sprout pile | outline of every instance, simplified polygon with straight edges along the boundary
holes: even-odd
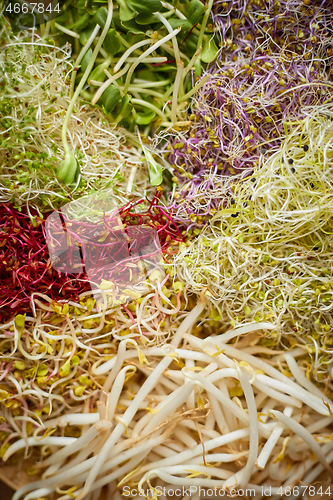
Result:
[[[48,419],[67,412],[96,411],[100,388],[105,384],[100,377],[95,377],[91,367],[113,358],[117,351],[119,342],[137,347],[140,363],[146,359],[141,350],[142,346],[157,346],[162,345],[171,338],[179,323],[178,314],[185,307],[181,303],[182,287],[180,283],[171,284],[168,274],[160,284],[150,283],[148,294],[132,303],[116,308],[108,306],[105,291],[102,305],[97,304],[90,290],[80,294],[76,302],[73,300],[53,301],[48,294],[32,293],[32,315],[18,314],[11,320],[1,325],[1,348],[3,363],[2,367],[1,404],[5,411],[1,434],[2,454],[8,447],[8,443],[17,436],[23,438],[31,436],[36,427],[44,424],[41,418]]]
[[[108,2],[108,6],[100,6],[100,2],[77,0],[68,14],[61,16],[55,26],[64,35],[76,41],[75,47],[80,49],[77,59],[77,70],[81,69],[78,79],[78,88],[87,82],[89,87],[84,90],[85,98],[101,107],[110,121],[120,124],[131,130],[137,125],[148,130],[153,130],[159,127],[184,126],[190,123],[186,117],[186,109],[189,99],[204,82],[205,78],[194,81],[202,74],[202,66],[214,60],[218,52],[215,40],[217,38],[212,25],[208,23],[213,1],[204,6],[200,0],[167,3],[159,0],[135,0]]]
[[[25,436],[5,448],[4,461],[28,445],[41,448],[41,459],[36,468],[45,470],[42,479],[21,488],[14,496],[14,500],[39,498],[57,492],[61,500],[97,498],[105,485],[110,496],[121,499],[118,487],[139,491],[150,489],[153,499],[168,485],[187,486],[201,485],[203,489],[216,488],[230,491],[248,486],[260,494],[263,486],[270,485],[277,496],[282,487],[292,489],[295,484],[308,485],[312,495],[314,486],[310,486],[322,471],[332,472],[330,463],[333,459],[333,445],[330,428],[333,404],[319,389],[306,378],[296,362],[306,354],[303,348],[295,348],[287,353],[256,347],[258,336],[250,332],[270,330],[276,326],[270,323],[250,324],[221,334],[202,338],[190,332],[195,321],[204,309],[205,300],[203,295],[199,302],[185,318],[173,336],[170,344],[138,350],[132,340],[119,342],[117,354],[107,361],[99,360],[93,364],[89,374],[81,375],[77,386],[72,388],[63,403],[67,408],[58,417],[43,419],[43,425],[28,417],[22,418],[22,428],[36,426],[32,437]],[[90,384],[100,388],[95,398],[97,409],[95,413],[90,412],[87,402],[80,402],[81,387]],[[66,401],[78,400],[78,412],[72,412]],[[77,379],[79,367],[72,367]],[[234,344],[225,343],[232,339],[239,338]],[[15,423],[19,427],[20,417],[14,417]]]
[[[245,177],[258,166],[264,156],[280,147],[284,132],[284,120],[301,118],[304,106],[315,106],[330,101],[333,87],[333,51],[331,46],[333,31],[330,2],[261,2],[229,1],[215,3],[213,16],[221,38],[221,53],[210,67],[207,75],[208,79],[192,99],[190,119],[193,123],[189,129],[175,135],[173,142],[166,147],[171,151],[169,158],[175,169],[174,184],[170,206],[177,210],[177,217],[191,226],[201,227],[214,210],[221,206],[230,192],[230,183],[235,175]]]
[[[31,211],[29,216],[24,209],[20,211],[15,209],[11,206],[2,204],[0,208],[0,235],[1,239],[0,250],[0,271],[1,275],[0,294],[0,319],[9,318],[15,314],[30,311],[30,302],[31,294],[37,291],[48,294],[50,298],[78,298],[79,293],[87,288],[87,283],[73,280],[71,276],[59,275],[52,267],[43,230],[43,219],[38,216],[37,212]]]
[[[114,193],[125,203],[130,192],[139,194],[152,187],[147,182],[148,163],[138,141],[138,137],[130,135],[108,123],[100,110],[93,108],[82,100],[78,104],[68,124],[67,134],[81,171],[81,178],[70,187],[59,181],[56,175],[57,170],[64,157],[64,149],[61,131],[65,114],[70,102],[70,76],[73,69],[69,45],[59,48],[55,46],[53,40],[45,40],[27,33],[11,34],[9,25],[4,25],[2,36],[3,43],[0,48],[0,66],[2,77],[2,97],[0,107],[0,131],[1,135],[0,152],[1,169],[0,186],[0,202],[11,203],[18,209],[25,204],[36,209],[40,215],[79,197],[88,192],[110,188],[115,189]],[[135,175],[129,184],[132,170]]]
[[[243,181],[237,180],[229,187],[233,193],[223,207],[213,216],[197,238],[188,246],[181,244],[181,251],[175,258],[175,271],[179,279],[185,283],[185,293],[199,293],[205,287],[209,286],[210,299],[217,307],[213,319],[237,325],[249,320],[260,321],[273,320],[278,322],[280,330],[262,342],[272,344],[280,341],[282,331],[287,347],[295,343],[305,343],[315,360],[308,370],[313,369],[315,377],[321,379],[331,374],[332,341],[332,272],[333,248],[332,243],[333,173],[333,107],[328,105],[320,108],[308,109],[306,118],[295,123],[285,124],[288,134],[279,150],[271,154],[253,174]]]
[[[48,241],[45,229],[45,219],[32,209],[27,213],[25,207],[16,210],[10,205],[0,205],[0,269],[2,280],[0,287],[0,318],[31,311],[31,294],[38,292],[47,293],[51,299],[77,299],[81,291],[92,289],[90,281],[116,279],[130,283],[133,279],[132,274],[143,258],[147,246],[148,255],[171,256],[177,252],[178,246],[182,239],[182,235],[165,209],[159,205],[162,189],[160,188],[149,203],[145,199],[129,202],[108,219],[102,220],[97,229],[96,223],[78,222],[69,222],[68,232],[64,232],[57,222],[48,226],[53,235]],[[68,237],[75,241],[77,237],[82,244],[80,248],[85,258],[84,266],[76,262],[72,247],[66,248]],[[58,266],[54,265],[47,245],[52,245],[56,251],[60,247],[61,260]],[[132,250],[137,252],[138,256],[133,262],[129,262],[127,239],[130,235]],[[122,230],[113,226],[118,223],[122,225]],[[153,244],[158,239],[158,248]],[[89,269],[90,259],[94,264]],[[85,197],[80,198],[87,203]],[[62,251],[65,243],[66,251]],[[110,191],[105,192],[110,197]],[[96,237],[91,238],[94,232]],[[141,210],[137,211],[139,205]]]

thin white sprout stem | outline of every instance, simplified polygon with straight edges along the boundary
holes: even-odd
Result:
[[[217,400],[214,396],[210,395],[209,399],[212,406],[213,411],[216,417],[216,419],[217,425],[222,435],[224,434],[228,434],[230,431],[229,427],[223,413],[221,406]]]
[[[189,448],[196,445],[197,443],[194,438],[190,436],[190,434],[185,431],[182,427],[178,426],[177,425],[174,431],[174,436],[187,447]]]
[[[204,377],[198,373],[191,372],[187,371],[187,376],[193,380],[197,381],[201,383],[203,388],[207,391],[208,394],[212,394],[218,401],[220,401],[223,406],[234,414],[240,421],[246,425],[250,424],[249,423],[249,418],[247,414],[242,410],[241,410],[237,404],[224,396],[220,392],[215,386]]]
[[[130,175],[128,181],[126,188],[126,192],[129,193],[131,193],[133,188],[133,184],[135,179],[135,175],[137,170],[137,166],[133,166],[131,169]]]
[[[317,411],[322,414],[327,414],[328,412],[327,408],[323,404],[321,400],[315,396],[313,396],[307,392],[305,394],[301,392],[301,388],[296,386],[287,384],[280,381],[277,381],[272,378],[262,374],[257,374],[257,380],[261,381],[270,387],[279,390],[297,398],[304,403]]]
[[[321,419],[320,419],[316,422],[314,422],[306,427],[307,431],[313,434],[326,427],[330,425],[331,425],[333,419],[333,415],[328,416],[330,417],[325,417]]]
[[[174,12],[176,16],[180,19],[186,20],[186,16],[176,8],[172,5],[166,2],[161,1],[163,2],[161,2],[163,6],[164,7],[170,11]]]
[[[31,500],[35,499],[44,498],[50,494],[52,494],[53,490],[49,488],[41,488],[39,489],[34,491],[30,493],[25,496],[24,500]],[[14,500],[14,498],[15,494],[14,493],[13,500]]]
[[[177,69],[174,86],[173,90],[172,103],[171,119],[172,123],[175,123],[177,119],[177,112],[178,96],[179,90],[181,83],[182,76],[184,68],[184,64],[183,61],[179,61],[177,65]]]
[[[205,442],[205,451],[207,452],[238,440],[243,439],[249,436],[249,428],[245,428],[217,437]],[[182,463],[199,456],[202,457],[202,445],[200,444],[190,450],[186,450],[180,453],[175,456],[171,456],[160,461],[159,463],[159,467],[164,467]]]
[[[200,80],[192,89],[181,97],[180,96],[179,101],[180,103],[185,101],[188,99],[197,92],[200,88],[204,86],[207,81],[209,80],[210,76],[211,75],[204,75]]]
[[[132,64],[127,74],[127,75],[124,88],[124,93],[126,94],[128,90],[128,88],[130,84],[133,73],[136,68],[142,61],[142,60],[153,52],[163,44],[170,40],[173,36],[175,36],[180,32],[181,28],[177,28],[171,33],[158,41],[147,50],[140,56],[138,58],[136,62]]]
[[[225,479],[230,477],[231,472],[215,467],[208,467],[204,465],[196,465],[192,468],[191,464],[185,462],[184,464],[173,466],[155,468],[149,471],[146,475],[146,477],[150,477],[151,473],[157,470],[160,472],[165,472],[171,474],[188,474],[189,468],[194,471],[197,472],[205,473],[207,474],[209,470],[213,474],[221,479]]]
[[[240,482],[239,483],[239,488],[245,488],[250,479],[257,458],[258,450],[259,439],[258,428],[258,423],[257,410],[253,392],[251,385],[238,363],[235,363],[239,376],[239,380],[243,390],[247,404],[250,422],[251,422],[250,429],[249,454],[247,463],[243,470]]]
[[[143,99],[135,99],[135,98],[130,101],[134,104],[136,104],[145,107],[152,110],[153,111],[157,114],[163,119],[164,119],[164,115],[162,111],[154,105],[147,101],[141,100]]]
[[[75,66],[78,67],[91,45],[95,39],[100,29],[99,25],[96,25],[91,35],[84,46],[82,48],[75,62]],[[71,89],[73,89],[77,72],[74,68],[71,77]]]
[[[113,364],[109,363],[109,364],[105,371],[99,372],[95,371],[96,374],[110,372],[103,385],[103,389],[108,392],[111,388],[113,383],[117,376],[126,357],[128,359],[133,356],[133,357],[137,357],[137,351],[132,351],[126,352],[126,348],[127,344],[136,344],[133,339],[126,339],[119,343],[117,356],[110,360]]]
[[[302,479],[303,483],[307,485],[307,484],[311,484],[315,481],[317,477],[324,469],[323,465],[322,464],[318,464],[309,474]],[[330,464],[332,463],[333,459],[333,450],[331,450],[326,457],[326,461]],[[311,462],[313,463],[312,459]]]
[[[192,392],[189,396],[186,402],[187,408],[190,409],[194,408],[195,407],[195,403],[194,392]],[[185,359],[185,367],[188,368],[192,368],[196,365],[195,364],[194,360],[190,359]],[[183,372],[180,372],[181,375],[183,380],[184,380],[185,384],[187,384],[191,383],[190,379],[187,377],[185,377]]]
[[[212,479],[200,478],[188,478],[178,477],[167,473],[159,469],[154,469],[149,471],[140,481],[138,487],[139,491],[143,490],[142,486],[145,481],[150,479],[154,477],[158,477],[171,484],[177,485],[188,486],[199,486],[204,487],[206,486],[212,488],[216,487],[221,488],[221,479],[216,480]],[[226,470],[220,469],[220,473],[223,474],[225,479],[231,474],[230,471]]]
[[[130,91],[147,94],[156,97],[160,100],[162,100],[164,99],[164,95],[162,93],[152,90],[148,87],[146,88],[132,85],[129,87],[129,91]]]
[[[254,381],[253,385],[258,389],[275,400],[290,406],[301,408],[302,404],[302,402],[298,399],[286,395],[282,392],[277,391],[272,388],[272,384],[266,384],[259,380],[258,381],[259,376],[256,376],[256,380]]]
[[[261,451],[257,460],[256,464],[259,469],[264,469],[269,458],[274,448],[284,429],[284,425],[277,423],[271,434],[265,444]],[[284,410],[284,414],[290,417],[292,415],[293,407],[287,406]]]
[[[231,347],[229,344],[225,344],[218,341],[216,343],[220,349],[225,351],[230,357],[246,361],[249,365],[260,369],[267,373],[270,377],[264,375],[258,374],[257,379],[267,383],[268,384],[273,387],[277,387],[278,381],[283,384],[278,386],[283,388],[288,394],[292,395],[320,413],[324,415],[330,414],[324,404],[315,396],[311,395],[304,389],[267,363],[260,359]],[[205,341],[198,342],[197,338],[187,335],[186,336],[187,340],[191,338],[191,342],[202,345]],[[226,357],[221,354],[216,358],[218,359],[220,355],[224,362]]]
[[[148,424],[144,427],[143,432],[147,433],[156,427],[173,411],[177,409],[180,405],[184,403],[190,394],[192,393],[196,383],[189,383],[189,384],[182,386],[177,389],[171,394],[164,399],[156,408],[158,413],[154,415],[150,420]]]
[[[313,436],[300,424],[293,419],[282,413],[277,410],[271,410],[271,414],[280,422],[285,426],[289,428],[304,440],[309,446],[311,450],[315,453],[317,458],[323,466],[328,472],[333,473],[330,465],[327,461],[325,455],[324,455],[320,446]]]
[[[323,394],[321,390],[317,387],[309,380],[306,377],[301,371],[296,362],[293,356],[291,356],[285,352],[284,357],[290,370],[293,375],[298,383],[311,393],[318,397],[318,398],[322,399],[324,398],[326,402],[330,405],[333,411],[333,406],[331,401]]]
[[[114,416],[115,411],[122,391],[124,386],[126,374],[129,371],[135,371],[134,367],[130,366],[125,366],[118,374],[116,378],[113,383],[111,391],[108,398],[108,420],[111,422]]]
[[[107,75],[108,73],[109,79],[104,82],[96,92],[93,97],[91,101],[94,106],[107,88],[113,83],[127,72],[130,66],[129,64],[126,64],[123,69],[114,75],[111,76],[111,75],[106,69],[105,72]]]
[[[100,474],[106,473],[115,466],[121,463],[127,462],[125,466],[107,475],[96,481],[91,490],[91,491],[110,482],[114,479],[125,475],[130,471],[134,469],[135,467],[150,450],[166,440],[172,431],[173,426],[158,437],[149,440],[133,450],[131,447],[123,453],[117,455],[103,464],[100,470]],[[96,461],[96,457],[87,461],[70,470],[58,477],[52,479],[52,484],[56,484],[58,482],[65,484],[71,473],[76,475],[77,484],[83,482],[87,477],[87,472],[90,465]],[[45,481],[44,484],[46,485],[50,484]],[[133,460],[128,461],[131,457]]]
[[[147,39],[140,41],[135,44],[127,49],[121,57],[114,67],[113,72],[117,74],[118,71],[127,59],[132,52],[141,47],[148,44],[152,44],[154,40],[152,39]]]
[[[150,56],[141,61],[144,63],[149,63],[147,64],[156,63],[160,63],[168,61],[166,56],[161,56],[153,57],[155,56]],[[131,63],[136,61],[137,57],[128,57],[126,60],[126,62]],[[117,59],[114,59],[114,61],[117,61]]]
[[[181,127],[185,127],[190,125],[193,123],[189,120],[183,121],[176,121],[175,123],[173,122],[162,122],[160,125],[167,128]]]
[[[202,46],[200,46],[196,51],[190,60],[187,65],[184,69],[184,78],[190,70],[192,68],[196,61],[199,57],[202,51]]]
[[[277,326],[271,323],[265,322],[258,323],[254,323],[246,324],[228,331],[222,334],[208,337],[206,338],[213,341],[218,340],[225,342],[238,336],[262,330],[273,330],[277,328]]]
[[[131,83],[131,87],[135,88],[137,86],[144,88],[163,87],[171,83],[171,80],[169,79],[152,82],[145,80],[135,78],[132,84]]]
[[[177,68],[180,63],[182,61],[180,60],[180,56],[177,39],[175,35],[173,35],[172,40],[175,57]],[[172,27],[168,21],[159,12],[155,12],[154,14],[164,25],[169,33],[173,33],[173,31]]]
[[[104,429],[91,441],[83,448],[79,452],[77,455],[64,465],[57,469],[56,474],[50,475],[48,469],[43,476],[43,480],[48,481],[49,483],[56,484],[56,479],[54,478],[64,477],[65,474],[67,478],[76,477],[72,475],[72,471],[76,468],[81,469],[85,466],[82,464],[87,464],[88,468],[92,460],[86,458],[93,452],[96,453],[99,445],[104,442],[105,438],[105,431],[109,430],[106,425]]]
[[[231,453],[229,454],[224,453],[206,454],[205,457],[206,461],[209,463],[220,462],[224,463],[228,463],[233,462],[248,455],[248,451],[244,451],[233,454]],[[202,462],[202,457],[195,457],[188,462],[191,463],[196,463],[201,464]],[[154,464],[155,466],[158,464]]]
[[[43,465],[47,466],[53,464],[58,461],[62,460],[71,454],[76,452],[82,447],[83,447],[96,437],[98,433],[98,429],[97,424],[94,424],[87,432],[75,441],[72,445],[68,445],[64,448],[58,451],[51,455],[45,460],[43,461]]]
[[[151,420],[151,416],[148,412],[148,414],[141,418],[136,424],[133,429],[132,433],[132,437],[134,438],[138,438],[142,433],[144,428],[150,423]],[[180,392],[181,392],[182,387],[178,387],[177,389],[170,389],[174,391],[168,396],[163,397],[161,402],[158,406],[154,408],[154,413],[160,410],[163,406],[167,397],[172,400],[177,397]],[[160,413],[159,416],[162,415],[162,417],[157,419],[159,421],[165,417],[161,414]],[[164,413],[165,415],[165,410]]]
[[[204,34],[208,20],[213,4],[213,1],[215,0],[209,0],[204,16],[202,21],[198,38],[197,47],[199,48],[202,44],[202,42]]]
[[[56,22],[54,24],[55,27],[64,33],[74,38],[80,39],[80,35],[77,33],[62,26]]]
[[[76,441],[76,438],[66,437],[60,437],[48,436],[37,440],[33,436],[26,439],[22,439],[15,442],[9,447],[4,456],[3,459],[4,462],[8,460],[13,454],[20,450],[25,448],[27,446],[42,446],[46,445],[59,446],[65,446],[71,444]]]

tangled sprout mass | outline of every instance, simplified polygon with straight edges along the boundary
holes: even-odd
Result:
[[[186,489],[180,500],[206,500],[216,488],[216,498],[251,491],[250,497],[263,498],[268,487],[273,500],[332,497],[333,455],[333,266],[332,220],[333,206],[333,41],[332,2],[322,0],[246,0],[161,2],[157,0],[74,1],[71,8],[56,19],[22,31],[10,25],[5,10],[1,11],[0,44],[0,161],[0,477],[7,481],[7,463],[15,470],[18,487],[12,500],[139,500],[175,500],[175,488]],[[20,474],[23,469],[35,478],[30,482]]]
[[[313,369],[316,377],[324,379],[331,370],[332,284],[332,200],[333,116],[331,106],[307,110],[308,116],[304,119],[288,125],[288,137],[279,149],[244,181],[234,182],[231,186],[233,197],[210,219],[210,223],[188,247],[181,245],[181,251],[175,258],[176,275],[186,284],[185,293],[198,292],[208,286],[211,301],[217,306],[214,319],[230,322],[236,326],[246,321],[278,321],[279,328],[272,338],[262,341],[274,343],[274,338],[280,340],[282,334],[290,340],[287,345],[304,342],[314,357]]]
[[[194,227],[202,227],[205,222],[231,193],[230,184],[234,176],[246,177],[258,166],[264,156],[270,154],[280,148],[285,133],[284,120],[302,118],[303,107],[319,105],[330,100],[333,82],[333,51],[331,45],[333,31],[331,11],[329,2],[230,2],[215,2],[213,18],[221,38],[221,57],[212,63],[208,80],[196,94],[191,106],[193,126],[188,132],[178,133],[171,146],[170,161],[175,167],[175,188],[172,194],[171,203],[179,218]]]

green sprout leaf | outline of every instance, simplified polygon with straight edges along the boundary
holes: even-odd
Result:
[[[42,377],[46,376],[48,372],[48,368],[46,364],[43,363],[39,365],[37,371],[37,376]]]
[[[154,14],[140,13],[135,18],[136,23],[140,25],[147,25],[160,22],[158,19]]]
[[[81,68],[82,72],[85,72],[86,68],[87,70],[88,65],[93,53],[91,48],[90,47],[84,56],[81,62]]]
[[[161,0],[131,0],[130,2],[131,6],[135,9],[140,13],[144,13],[145,12],[150,14],[161,10],[162,9],[162,5],[160,1]]]
[[[89,84],[91,80],[99,81],[100,82],[104,82],[106,78],[106,75],[104,71],[105,67],[105,63],[98,65],[90,74],[88,78],[88,80]]]
[[[93,32],[95,28],[95,25],[91,25],[86,29],[82,31],[81,31],[79,39],[81,45],[85,45],[89,39]]]
[[[72,183],[75,177],[78,166],[75,156],[70,152],[69,152],[65,154],[65,159],[60,166],[58,170],[57,175],[58,180],[68,185]]]
[[[103,46],[107,53],[113,56],[119,51],[120,47],[120,43],[116,35],[116,30],[112,28],[108,32],[103,43]]]
[[[98,102],[99,103],[103,105],[106,111],[106,113],[111,113],[115,107],[118,103],[120,98],[120,91],[113,85],[109,85],[102,95]]]
[[[68,25],[68,29],[74,30],[77,32],[81,31],[82,30],[88,25],[91,20],[91,16],[86,12],[84,11],[81,15],[81,17],[74,23],[69,26]],[[59,21],[60,21],[59,17],[58,20]]]
[[[201,60],[205,63],[209,63],[213,61],[216,57],[219,51],[217,47],[213,38],[209,38],[208,36],[204,36],[203,39],[203,49],[200,56]]]
[[[119,112],[118,115],[117,122],[121,121],[119,119],[119,118],[124,119],[129,116],[133,108],[133,107],[130,101],[130,97],[127,95],[125,95],[122,99]]]
[[[98,24],[103,29],[106,23],[108,12],[106,8],[104,7],[100,7],[94,16],[94,20],[96,24]]]
[[[65,377],[69,374],[70,370],[70,360],[67,360],[62,366],[59,371],[60,378],[61,377]]]
[[[163,168],[156,162],[152,163],[149,163],[149,176],[150,182],[152,186],[157,186],[161,184],[163,180],[163,174],[162,176]]]
[[[188,12],[188,16],[187,16],[190,22],[194,25],[198,22],[204,13],[205,12],[205,8],[201,1],[199,0],[191,0]]]
[[[184,19],[170,19],[169,22],[173,29],[176,29],[180,27],[182,28],[182,32],[188,32],[192,29],[192,25],[188,20]]]
[[[150,111],[147,113],[137,113],[137,115],[135,119],[135,122],[139,125],[148,125],[154,119],[155,115],[156,115],[154,111]]]
[[[131,33],[136,34],[144,34],[144,32],[140,25],[136,23],[134,19],[131,19],[133,20],[123,21],[121,23],[123,27]]]
[[[78,11],[81,16],[85,14],[86,12],[86,7],[85,9],[86,4],[86,0],[78,0],[77,4],[76,2],[76,7]]]
[[[79,365],[81,361],[79,357],[80,356],[74,355],[71,361],[74,366],[78,366]]]
[[[194,65],[195,73],[195,78],[199,77],[200,75],[201,77],[202,72],[202,68],[200,60],[200,58],[198,59],[197,60]]]
[[[18,360],[14,362],[13,367],[14,369],[19,370],[24,370],[26,367],[24,362]]]
[[[163,168],[153,157],[149,150],[143,147],[144,152],[148,163],[149,179],[152,186],[157,186],[161,184],[163,180]]]
[[[119,17],[121,21],[128,21],[132,19],[136,16],[137,12],[128,4],[126,0],[118,0],[118,3],[120,7],[119,12]]]

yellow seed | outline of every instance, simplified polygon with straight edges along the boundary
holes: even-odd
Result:
[[[62,313],[63,315],[67,315],[69,311],[69,305],[67,304],[65,304],[62,309]]]
[[[60,370],[59,373],[60,377],[65,377],[69,374],[70,368],[70,360],[67,360],[63,365]]]
[[[19,370],[24,370],[25,368],[25,363],[22,361],[15,361],[13,365],[13,368]]]
[[[79,377],[79,381],[81,385],[82,384],[86,386],[89,385],[89,381],[90,383],[88,376],[84,375],[82,375]]]
[[[149,278],[150,282],[157,281],[162,281],[162,275],[161,271],[157,270],[154,270],[149,276]]]
[[[40,385],[46,384],[47,382],[47,377],[45,376],[40,376],[42,377],[37,377],[37,383]]]
[[[134,300],[140,298],[141,296],[141,294],[140,293],[133,290],[127,289],[125,289],[123,293],[127,295]]]
[[[43,364],[39,365],[39,366],[37,370],[37,375],[40,377],[44,377],[48,372],[48,368],[46,364]]]
[[[74,394],[79,397],[81,397],[85,391],[86,387],[87,386],[79,386],[74,389]]]
[[[100,289],[105,290],[109,290],[113,288],[114,287],[114,283],[110,281],[102,280],[101,284],[99,285]]]

